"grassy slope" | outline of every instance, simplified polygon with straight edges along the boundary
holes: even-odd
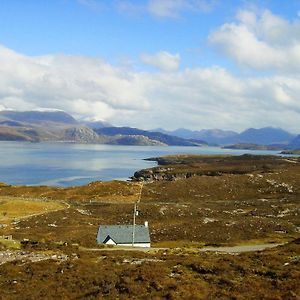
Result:
[[[58,202],[50,201],[42,201],[36,200],[15,198],[5,197],[0,197],[0,223],[5,224],[10,223],[12,220],[25,218],[29,216],[41,214],[66,208],[66,205]]]
[[[68,254],[69,260],[58,263],[55,259],[33,263],[25,260],[21,263],[14,261],[0,266],[0,288],[5,299],[56,299],[58,294],[65,299],[84,298],[129,299],[162,299],[296,299],[300,292],[299,287],[300,273],[299,268],[300,249],[299,242],[259,253],[246,253],[237,255],[198,253],[184,247],[195,247],[207,244],[225,244],[248,243],[253,240],[270,242],[292,240],[299,237],[299,198],[300,167],[297,161],[292,163],[285,160],[268,162],[268,172],[259,168],[259,163],[248,158],[233,166],[242,170],[258,166],[249,173],[223,174],[219,176],[199,176],[173,181],[160,181],[146,184],[143,190],[138,223],[149,220],[152,241],[158,245],[175,247],[182,246],[179,250],[173,249],[155,254],[128,252],[84,252],[71,245],[75,243],[87,247],[96,248],[95,238],[99,224],[129,224],[132,220],[132,202],[137,199],[140,186],[135,183],[121,182],[93,183],[83,187],[65,188],[0,186],[0,195],[20,204],[28,197],[43,199],[43,203],[34,201],[27,212],[38,209],[35,205],[51,203],[55,206],[63,200],[70,204],[69,208],[27,218],[0,230],[0,234],[12,234],[16,240],[28,239],[38,241],[37,245],[24,250],[33,252],[58,253]],[[9,214],[16,217],[23,213],[12,202],[4,205],[16,209]],[[224,161],[220,163],[203,163],[216,170],[230,163]],[[190,163],[195,166],[194,161],[181,167],[188,168]]]
[[[62,251],[68,254],[69,259],[60,263],[55,260],[44,261],[33,263],[24,261],[20,263],[13,262],[0,265],[0,283],[1,295],[6,299],[56,299],[60,297],[64,299],[194,299],[297,299],[300,292],[299,282],[300,278],[300,247],[296,242],[285,246],[259,253],[246,253],[238,255],[233,255],[209,253],[186,253],[182,250],[152,254],[119,251],[98,253],[92,252],[84,252],[68,246],[57,248],[58,253]]]

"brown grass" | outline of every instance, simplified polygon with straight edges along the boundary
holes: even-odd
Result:
[[[83,247],[96,249],[96,236],[99,224],[128,224],[132,222],[133,202],[138,198],[139,184],[115,181],[106,183],[98,182],[81,187],[67,188],[0,186],[0,212],[12,210],[7,215],[11,218],[45,211],[45,204],[53,203],[52,211],[20,220],[20,222],[0,229],[0,234],[12,234],[15,240],[28,239],[35,242],[26,247],[23,251],[54,251],[68,254],[69,260],[61,262],[51,260],[34,263],[26,261],[16,261],[0,265],[0,287],[2,299],[227,299],[299,299],[300,247],[299,240],[281,247],[261,252],[236,255],[209,253],[200,253],[196,248],[205,245],[225,245],[288,241],[299,238],[300,219],[300,167],[298,162],[292,163],[270,158],[266,160],[240,159],[239,163],[225,159],[220,161],[205,162],[205,167],[211,170],[238,170],[234,174],[229,172],[216,176],[199,176],[171,181],[159,181],[146,184],[143,190],[137,222],[149,221],[152,242],[155,246],[180,249],[163,250],[157,253],[146,253],[127,251],[106,251],[102,252],[82,251]],[[66,200],[71,207],[55,211],[55,205]],[[184,165],[181,169],[204,168],[199,162],[192,162],[192,166]],[[27,201],[23,198],[40,198],[36,201]],[[247,174],[244,170],[255,170]]]
[[[66,205],[56,201],[46,201],[27,199],[19,199],[7,197],[0,197],[0,223],[10,223],[14,219],[21,219],[33,215],[51,212],[52,211],[63,209],[67,207]]]

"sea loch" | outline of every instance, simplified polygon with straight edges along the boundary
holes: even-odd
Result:
[[[186,153],[191,154],[240,154],[244,153],[261,154],[276,154],[279,152],[273,151],[254,151],[222,149],[217,147],[173,147],[129,146],[98,145],[66,143],[35,143],[13,142],[0,142],[0,182],[16,185],[38,185],[65,186],[82,185],[96,180],[106,181],[116,179],[126,180],[137,170],[154,166],[157,163],[143,160],[146,158],[165,155]]]

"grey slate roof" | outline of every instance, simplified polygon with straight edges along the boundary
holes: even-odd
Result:
[[[100,225],[97,236],[97,242],[100,243],[104,243],[104,242],[108,235],[109,237],[115,241],[116,244],[128,244],[132,243],[132,239],[133,225]],[[150,241],[149,228],[144,226],[145,225],[136,225],[135,228],[135,243],[150,243]]]

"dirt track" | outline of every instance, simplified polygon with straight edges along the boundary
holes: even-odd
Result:
[[[231,246],[231,247],[226,246],[218,247],[214,247],[192,248],[188,248],[187,251],[200,252],[220,252],[229,254],[233,253],[237,254],[246,252],[250,252],[263,251],[263,250],[273,248],[284,245],[286,243],[271,243],[267,244],[244,245]],[[157,247],[159,248],[153,247],[149,248],[135,247],[132,248],[128,247],[113,247],[111,248],[81,248],[81,250],[88,251],[102,252],[111,251],[130,251],[152,253],[162,251],[166,251],[172,249],[179,250],[183,248],[173,248]]]

